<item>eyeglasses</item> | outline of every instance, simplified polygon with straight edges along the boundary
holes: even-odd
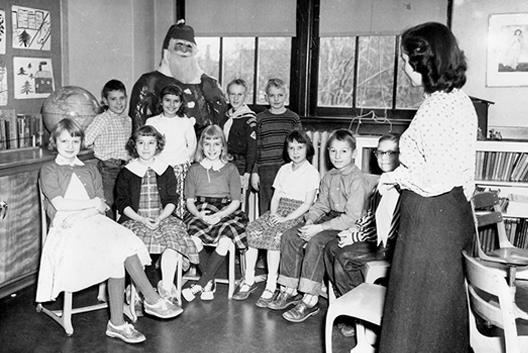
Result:
[[[399,154],[399,151],[388,151],[374,150],[373,153],[377,158],[380,158],[384,156],[391,157],[393,157]]]

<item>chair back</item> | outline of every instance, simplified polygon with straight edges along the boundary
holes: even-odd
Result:
[[[470,256],[463,250],[467,283],[467,292],[469,300],[470,309],[489,323],[504,330],[504,345],[506,349],[506,353],[519,353],[520,351],[515,320],[516,316],[515,312],[516,306],[514,303],[514,289],[508,286],[505,276],[505,272],[499,269],[487,266],[477,259]]]
[[[491,192],[483,192],[477,193],[472,197],[471,202],[473,213],[473,217],[475,228],[475,238],[477,246],[477,251],[479,258],[488,259],[488,257],[483,250],[479,235],[479,229],[483,227],[495,224],[498,236],[499,244],[499,248],[504,248],[513,247],[513,246],[508,239],[502,214],[499,204],[499,198],[497,192]]]
[[[41,244],[43,245],[46,239],[48,230],[47,214],[46,212],[45,201],[46,203],[45,197],[42,191],[42,187],[40,179],[38,181],[39,200],[40,204],[41,228]]]

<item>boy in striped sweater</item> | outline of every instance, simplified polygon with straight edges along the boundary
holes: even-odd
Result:
[[[281,165],[285,163],[283,156],[283,147],[286,136],[293,130],[301,130],[302,128],[300,119],[298,115],[285,107],[287,96],[287,86],[283,80],[275,78],[269,80],[266,86],[266,98],[271,108],[257,114],[257,159],[251,177],[251,184],[253,188],[259,192],[259,207],[260,215],[268,211],[273,192],[272,185],[277,172]]]

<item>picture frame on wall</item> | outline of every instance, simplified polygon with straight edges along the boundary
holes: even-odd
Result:
[[[491,87],[528,86],[528,13],[506,13],[504,14],[492,14],[489,18],[488,45],[487,57],[486,86]]]

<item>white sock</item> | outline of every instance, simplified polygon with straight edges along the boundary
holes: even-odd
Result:
[[[312,307],[318,303],[318,297],[317,295],[305,294],[302,300],[302,301],[310,307]]]
[[[245,254],[246,265],[244,277],[245,282],[249,285],[252,285],[255,281],[255,266],[257,261],[258,253],[258,249],[250,247],[249,247]]]

